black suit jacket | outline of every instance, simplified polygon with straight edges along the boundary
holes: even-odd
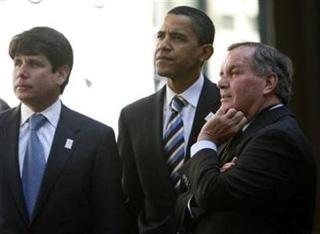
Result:
[[[179,197],[177,208],[180,223],[192,229],[194,234],[243,234],[262,234],[285,233],[292,234],[297,233],[301,234],[311,233],[314,208],[316,181],[315,165],[310,146],[299,127],[294,117],[286,106],[263,112],[259,114],[231,147],[222,164],[237,156],[238,160],[236,166],[224,173],[220,173],[220,163],[216,152],[207,148],[195,154],[182,170],[186,183],[189,187],[189,191]],[[206,212],[193,222],[193,226],[186,220],[186,208],[188,201],[191,197],[196,205]]]
[[[123,226],[122,220],[124,211],[121,188],[121,165],[119,159],[113,130],[105,125],[73,111],[62,105],[61,115],[56,130],[37,202],[32,220],[28,220],[24,199],[18,161],[18,146],[20,115],[20,107],[6,111],[0,115],[0,220],[0,234],[58,234],[62,233],[77,234],[88,234],[97,233],[120,234]],[[65,148],[66,139],[74,140],[71,149]]]
[[[119,152],[123,162],[123,166],[124,174],[123,179],[124,189],[127,195],[126,206],[132,217],[132,233],[138,233],[138,225],[140,234],[176,234],[177,230],[177,223],[174,214],[176,195],[169,178],[169,172],[166,163],[166,157],[163,148],[163,103],[165,92],[165,87],[153,95],[142,99],[124,108],[121,113],[119,121],[119,135],[118,142]],[[220,99],[219,92],[215,84],[206,79],[204,84],[199,100],[187,148],[187,154],[189,154],[189,148],[196,140],[198,134],[205,121],[204,118],[211,112],[215,113],[220,105]]]

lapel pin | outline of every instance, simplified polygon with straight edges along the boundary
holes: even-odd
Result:
[[[68,149],[71,149],[73,144],[73,140],[71,139],[67,139],[64,147]]]
[[[211,111],[205,118],[205,121],[207,121],[215,115],[215,113],[214,115]]]

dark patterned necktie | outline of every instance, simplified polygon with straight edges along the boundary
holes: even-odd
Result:
[[[231,138],[227,141],[223,147],[223,148],[219,155],[219,159],[221,164],[223,164],[229,162],[233,159],[233,157],[237,156],[238,155],[233,155],[233,153],[238,144],[240,139],[243,134],[243,132],[244,131],[240,130]]]
[[[164,142],[165,146],[164,149],[168,157],[167,159],[167,163],[169,167],[171,180],[175,189],[178,190],[180,182],[178,172],[179,168],[183,165],[185,153],[185,142],[184,137],[183,122],[180,113],[182,109],[188,102],[179,96],[175,96],[172,100],[170,104],[171,108],[171,113],[164,135]]]

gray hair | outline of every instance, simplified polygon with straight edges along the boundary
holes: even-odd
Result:
[[[230,51],[241,46],[254,48],[255,49],[254,53],[252,57],[252,68],[255,73],[260,76],[265,76],[271,73],[275,73],[278,77],[278,83],[276,89],[276,94],[283,104],[289,104],[290,97],[292,94],[292,84],[293,66],[292,62],[289,57],[275,49],[275,48],[265,44],[256,42],[242,42],[240,43],[235,43],[228,47],[228,51]]]

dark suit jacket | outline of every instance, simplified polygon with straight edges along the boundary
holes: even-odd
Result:
[[[122,233],[121,228],[124,208],[122,203],[121,182],[121,165],[119,159],[113,130],[105,125],[73,111],[62,105],[61,115],[56,130],[48,160],[33,218],[29,221],[25,205],[18,163],[18,146],[20,115],[20,108],[16,107],[0,114],[0,234],[25,234],[29,233],[36,234],[86,234],[99,233],[118,234]],[[72,149],[65,148],[66,139],[73,139]]]
[[[187,226],[191,223],[185,221],[187,201],[192,197],[194,204],[206,211],[191,227],[195,234],[258,234],[268,234],[279,233],[294,234],[311,233],[314,208],[316,181],[315,163],[312,155],[311,148],[298,125],[294,117],[287,107],[283,107],[263,112],[257,116],[228,152],[227,157],[223,163],[231,160],[235,155],[239,158],[236,166],[221,174],[219,169],[220,165],[218,157],[215,151],[208,149],[201,150],[192,157],[182,170],[184,179],[189,188],[188,192],[179,197],[177,208],[180,224]]]
[[[2,99],[0,97],[0,112],[1,112],[10,108],[8,104]]]
[[[176,194],[169,178],[169,173],[163,149],[163,103],[165,92],[165,88],[152,95],[142,99],[124,108],[121,113],[119,121],[119,137],[118,142],[119,152],[123,162],[124,178],[123,176],[124,189],[127,196],[126,205],[132,217],[132,227],[133,233],[138,233],[137,226],[138,221],[139,233],[144,234],[176,234],[177,226],[176,220],[174,213],[176,198]],[[220,105],[220,98],[217,86],[206,79],[201,93],[190,136],[187,150],[189,155],[189,148],[196,140],[198,134],[205,121],[204,118],[211,112],[215,113]]]

